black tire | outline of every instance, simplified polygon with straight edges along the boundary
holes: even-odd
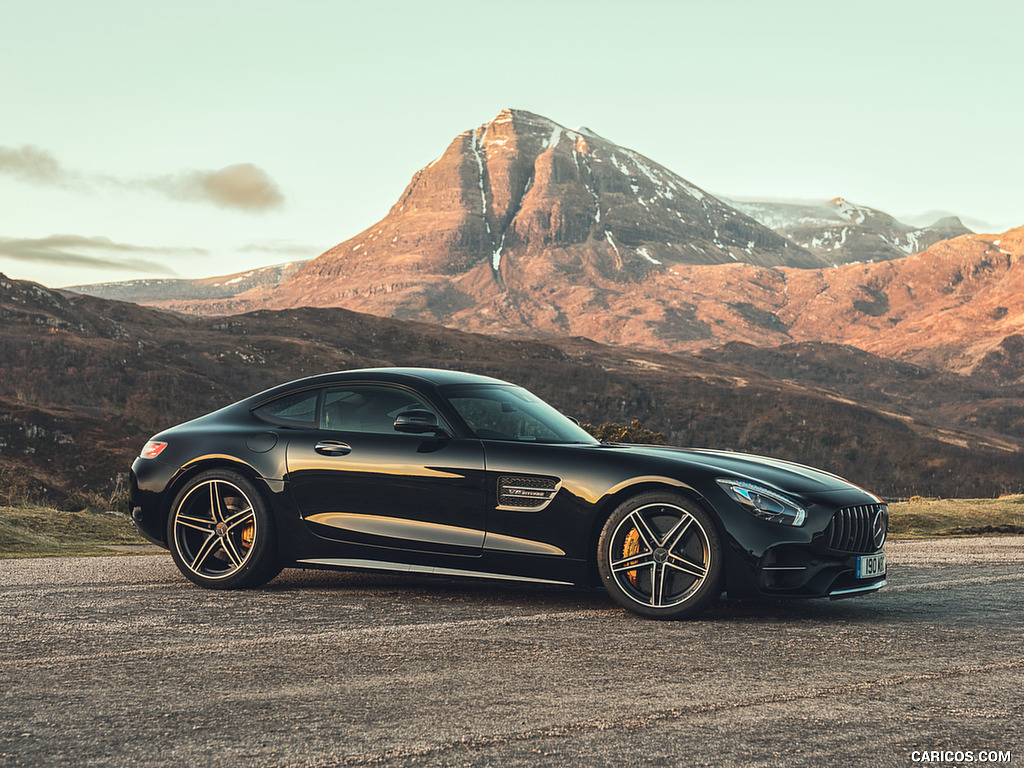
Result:
[[[683,496],[668,492],[647,492],[628,499],[617,507],[604,526],[598,543],[598,565],[603,584],[612,598],[626,609],[645,617],[659,619],[678,619],[693,616],[717,600],[722,590],[722,547],[714,521],[697,503]]]
[[[252,482],[237,472],[225,469],[204,471],[188,481],[175,498],[167,523],[167,542],[175,564],[188,579],[201,586],[214,589],[229,589],[257,587],[274,578],[281,570],[277,552],[276,531],[266,503]]]

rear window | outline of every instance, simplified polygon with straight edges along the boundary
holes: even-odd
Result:
[[[275,424],[290,426],[313,427],[316,422],[317,407],[319,390],[311,390],[284,396],[257,408],[253,412],[259,419]]]

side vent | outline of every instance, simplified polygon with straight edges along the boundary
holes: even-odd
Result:
[[[497,491],[499,508],[527,511],[537,511],[547,506],[557,493],[559,483],[554,478],[531,476],[499,476]]]

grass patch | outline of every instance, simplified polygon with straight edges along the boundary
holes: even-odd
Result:
[[[893,503],[889,505],[891,535],[895,538],[917,538],[943,536],[965,536],[1003,534],[1024,534],[1024,495],[1003,496],[997,499],[938,499],[915,497],[906,502]]]
[[[83,511],[72,512],[28,504],[13,506],[0,506],[0,557],[7,558],[77,555],[114,554],[113,546],[146,544],[127,517],[118,513]]]
[[[115,554],[114,546],[146,544],[125,514],[92,510],[66,511],[29,503],[0,506],[0,558]],[[1024,494],[991,499],[937,499],[914,497],[909,501],[890,504],[890,536],[895,539],[1006,534],[1024,534]]]

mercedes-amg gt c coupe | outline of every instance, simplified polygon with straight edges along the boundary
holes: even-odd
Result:
[[[880,498],[832,474],[785,461],[731,452],[603,443],[526,389],[494,378],[446,370],[382,368],[324,374],[286,383],[153,436],[131,467],[132,519],[144,537],[168,549],[183,575],[202,587],[226,589],[261,586],[287,567],[380,570],[604,588],[618,604],[642,616],[667,619],[694,615],[726,592],[732,597],[844,597],[873,592],[885,585],[888,508]]]

